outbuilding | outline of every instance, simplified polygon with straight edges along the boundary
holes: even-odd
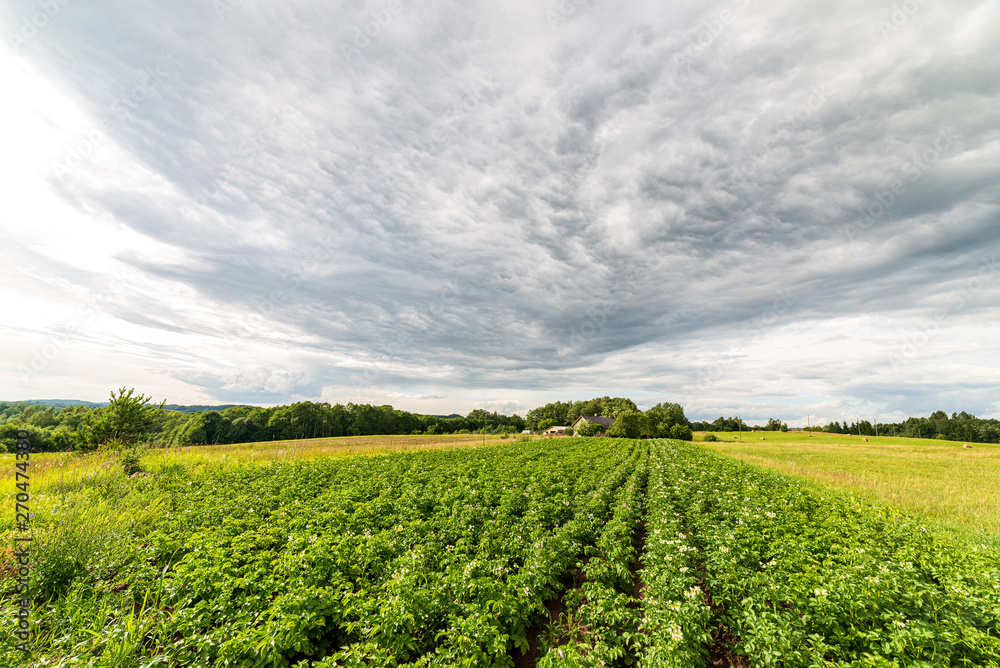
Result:
[[[579,433],[580,428],[587,424],[592,424],[597,425],[599,432],[607,432],[611,427],[613,423],[613,418],[604,416],[583,415],[578,418],[571,426],[575,433]]]

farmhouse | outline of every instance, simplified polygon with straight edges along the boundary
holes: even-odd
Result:
[[[565,433],[568,428],[567,426],[551,426],[543,432],[543,435],[565,435]]]
[[[597,425],[599,427],[599,431],[606,432],[613,425],[613,418],[602,416],[585,415],[579,417],[570,427],[577,433],[581,427],[588,423]]]

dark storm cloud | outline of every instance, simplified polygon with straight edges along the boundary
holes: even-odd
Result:
[[[204,299],[241,313],[230,335],[259,346],[294,346],[301,354],[286,380],[216,369],[180,375],[233,401],[275,387],[302,395],[358,377],[399,387],[423,382],[431,371],[443,386],[561,390],[610,374],[623,387],[692,397],[751,396],[759,390],[712,389],[697,381],[730,348],[765,366],[782,360],[781,352],[750,345],[797,321],[821,330],[826,322],[868,315],[921,319],[999,243],[997,132],[1000,58],[988,39],[998,24],[997,9],[985,1],[926,5],[885,35],[893,7],[860,3],[629,3],[614,10],[597,5],[472,7],[456,3],[398,3],[158,4],[70,6],[25,53],[67,86],[100,118],[157,67],[163,79],[128,110],[128,122],[116,137],[150,187],[131,191],[86,165],[55,184],[70,202],[102,208],[119,223],[181,251],[182,261],[122,255],[122,260],[157,280],[190,286]],[[126,322],[225,337],[173,302],[155,316],[137,299],[117,311]],[[865,391],[833,379],[820,390],[834,402],[850,395],[905,411],[925,403],[921,392]],[[801,376],[789,369],[786,389],[852,365],[849,351],[837,351]],[[953,318],[974,327],[977,311],[996,307],[996,287]],[[880,340],[869,362],[890,373],[889,354]],[[993,343],[984,362],[995,370],[998,349]],[[763,317],[780,301],[780,317]]]

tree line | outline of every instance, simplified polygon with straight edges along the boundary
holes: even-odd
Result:
[[[830,433],[875,435],[893,436],[987,443],[1000,443],[1000,420],[983,418],[978,418],[966,412],[953,413],[950,417],[946,412],[939,410],[934,412],[928,417],[909,417],[904,421],[896,423],[881,423],[873,424],[867,420],[857,420],[849,423],[846,419],[842,422],[833,421],[821,428],[812,429]]]
[[[976,417],[966,412],[948,414],[939,410],[926,417],[910,417],[899,423],[873,423],[869,420],[833,421],[824,426],[816,426],[805,429],[814,432],[868,436],[892,436],[986,443],[1000,443],[1000,420]],[[739,431],[787,431],[787,424],[771,418],[765,426],[750,426],[737,417],[720,417],[713,421],[697,421],[690,424],[694,431],[734,432]]]
[[[123,388],[118,395],[112,393],[110,405],[94,408],[82,404],[60,408],[25,402],[0,402],[0,451],[13,451],[18,428],[29,432],[33,450],[37,452],[93,449],[111,441],[129,440],[133,432],[140,433],[143,440],[156,448],[206,444],[222,444],[324,437],[405,434],[514,433],[524,430],[525,420],[517,415],[508,416],[476,408],[465,416],[443,417],[410,413],[388,405],[352,404],[342,405],[308,401],[269,408],[241,406],[191,413],[165,409],[163,404],[152,404],[142,395],[135,397]],[[129,434],[117,433],[113,424],[129,424]]]
[[[156,447],[220,444],[326,437],[405,434],[514,433],[524,430],[541,431],[553,425],[571,426],[583,414],[614,418],[605,435],[629,438],[675,438],[691,440],[693,431],[787,431],[787,424],[771,417],[765,425],[748,425],[737,417],[690,422],[679,403],[660,403],[642,412],[630,398],[608,396],[580,401],[556,401],[528,411],[525,418],[477,409],[464,416],[439,416],[415,414],[385,405],[302,402],[269,408],[242,406],[185,413],[123,389],[106,406],[82,405],[43,405],[33,402],[0,402],[0,452],[14,450],[18,429],[28,430],[34,451],[84,451],[108,446],[129,447],[139,439]],[[811,428],[819,432],[912,437],[991,443],[1000,443],[1000,420],[982,419],[964,412],[948,414],[938,410],[927,417],[911,417],[900,423],[837,422]],[[587,424],[579,432],[587,436],[605,433],[599,425]]]
[[[788,431],[787,424],[771,417],[764,426],[756,425],[751,426],[741,420],[741,418],[727,417],[720,417],[711,422],[705,421],[699,421],[693,422],[691,426],[694,431],[716,431],[727,432],[748,431]]]

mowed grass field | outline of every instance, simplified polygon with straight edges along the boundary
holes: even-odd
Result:
[[[963,442],[893,437],[867,437],[867,443],[857,436],[796,432],[743,432],[742,443],[733,439],[734,433],[715,432],[719,441],[703,443],[714,451],[817,483],[832,486],[871,500],[890,504],[905,512],[916,513],[957,529],[1000,536],[1000,445],[969,443],[972,448],[963,448]],[[697,432],[695,439],[702,441],[706,432]]]

